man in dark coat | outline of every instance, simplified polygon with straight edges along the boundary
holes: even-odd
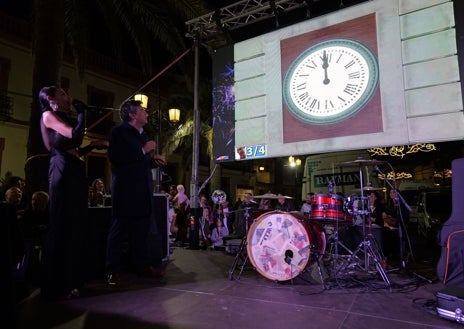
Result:
[[[153,184],[152,169],[165,163],[164,157],[154,153],[157,144],[144,132],[143,127],[147,124],[148,114],[142,106],[140,101],[130,100],[121,105],[120,115],[123,122],[112,129],[110,133],[108,153],[112,169],[112,182],[111,186],[112,198],[112,220],[108,236],[106,265],[109,285],[118,286],[120,282],[122,247],[125,238],[129,238],[133,265],[138,274],[142,276],[158,277],[164,275],[162,271],[155,268],[154,260],[149,257],[154,255],[150,247],[149,239],[158,233],[153,214]]]

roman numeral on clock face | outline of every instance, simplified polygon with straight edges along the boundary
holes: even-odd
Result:
[[[351,84],[347,84],[344,90],[344,92],[350,95],[353,95],[357,90],[357,86],[359,85]]]

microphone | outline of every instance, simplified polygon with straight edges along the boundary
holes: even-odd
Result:
[[[86,107],[87,111],[95,113],[99,113],[100,114],[107,111],[111,111],[115,110],[113,108],[109,108],[101,106],[94,106],[90,105]]]
[[[77,99],[73,99],[71,103],[78,113],[81,113],[87,110],[87,105],[83,102]]]
[[[73,99],[71,103],[76,109],[77,110],[83,111],[87,111],[92,113],[101,114],[107,111],[113,111],[114,109],[101,106],[86,105],[85,103],[77,99]]]

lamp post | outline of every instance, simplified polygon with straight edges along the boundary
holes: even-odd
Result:
[[[179,123],[181,111],[178,107],[168,109],[168,117],[162,116],[161,105],[161,101],[159,96],[158,113],[158,122],[156,126],[156,135],[157,153],[161,155],[161,147],[160,143],[161,127],[163,119],[169,124],[175,125],[178,121]],[[162,174],[162,168],[157,168],[156,172],[156,176],[155,193],[159,193],[161,188]]]
[[[161,132],[161,126],[163,118],[161,110],[161,98],[158,94],[158,106],[156,122],[154,119],[155,133],[156,153],[161,154],[160,136]],[[170,108],[168,111],[168,119],[170,123],[175,124],[180,121],[180,109],[176,108]],[[161,176],[161,168],[156,168],[156,183],[154,189],[155,194],[160,192],[162,174]],[[144,94],[139,93],[139,94],[134,95],[134,100],[138,100],[142,102],[141,106],[147,109],[148,107],[148,96]]]

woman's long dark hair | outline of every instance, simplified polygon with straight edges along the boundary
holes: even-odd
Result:
[[[48,111],[52,111],[50,104],[49,99],[48,101],[47,97],[55,97],[58,87],[54,86],[48,86],[42,88],[39,93],[39,104],[42,112]]]

